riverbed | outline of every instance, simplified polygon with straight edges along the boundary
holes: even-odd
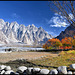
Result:
[[[9,52],[16,51],[35,51],[40,50],[44,50],[44,48],[38,48],[26,47],[0,47],[0,53],[6,53],[5,50],[7,49],[11,49],[11,51]]]

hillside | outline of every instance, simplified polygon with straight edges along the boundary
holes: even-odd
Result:
[[[55,37],[60,40],[66,37],[73,37],[75,34],[75,28],[71,25],[69,26],[63,31],[59,34],[59,36]]]

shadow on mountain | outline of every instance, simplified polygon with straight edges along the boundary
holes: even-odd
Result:
[[[44,38],[43,41],[40,41],[40,44],[42,44],[46,42],[47,40],[48,42],[48,38]]]

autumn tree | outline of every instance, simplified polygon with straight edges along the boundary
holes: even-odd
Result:
[[[69,49],[75,47],[75,36],[71,37],[67,37],[63,38],[60,42],[60,40],[56,38],[50,39],[43,45],[43,48],[48,49]]]
[[[49,1],[49,6],[52,11],[63,17],[64,18],[61,18],[59,19],[65,21],[66,20],[67,22],[75,28],[75,1]],[[64,20],[64,19],[65,19],[65,20]]]
[[[55,47],[59,49],[60,46],[62,46],[62,43],[60,41],[56,41],[55,46]]]
[[[45,44],[44,43],[43,48],[48,49],[49,48],[47,44]]]
[[[47,49],[60,48],[58,47],[62,46],[62,44],[59,39],[55,38],[51,39],[49,39],[46,43],[46,44],[42,46]]]
[[[73,43],[74,49],[75,47],[75,40],[74,38]]]
[[[73,41],[72,37],[66,37],[62,39],[61,42],[65,50],[65,47],[72,47],[72,41]]]

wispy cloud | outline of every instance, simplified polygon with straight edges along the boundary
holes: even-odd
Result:
[[[52,17],[48,23],[48,25],[49,23],[51,27],[66,27],[68,24],[65,20],[63,21],[59,19],[63,17],[61,16],[62,17],[57,16],[53,16],[55,17]],[[51,24],[52,23],[54,24]]]
[[[16,14],[18,13],[12,13],[11,17],[12,15],[12,18],[19,18],[20,16]]]

